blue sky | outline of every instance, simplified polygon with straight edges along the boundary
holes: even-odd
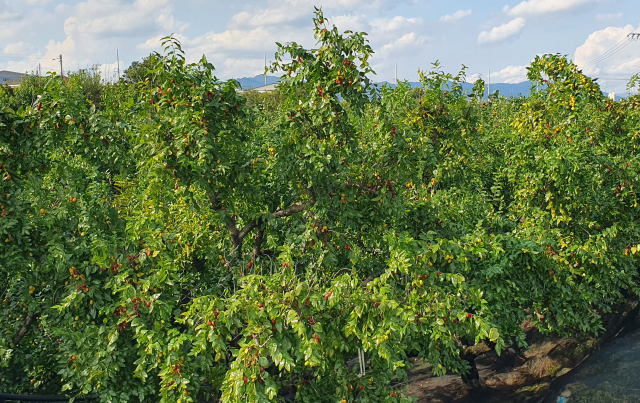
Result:
[[[464,63],[468,68],[468,79],[473,82],[481,73],[485,78],[490,67],[492,82],[519,82],[525,80],[526,66],[538,54],[560,52],[575,60],[590,75],[602,77],[601,81],[612,89],[624,89],[622,79],[640,70],[640,41],[631,43],[598,64],[587,64],[620,42],[629,32],[640,32],[640,0],[448,0],[250,0],[238,1],[206,0],[93,0],[64,2],[51,0],[0,0],[0,69],[19,71],[32,70],[40,63],[44,70],[59,68],[54,58],[62,54],[66,70],[99,64],[105,77],[115,74],[116,48],[120,53],[121,69],[159,48],[159,38],[173,32],[181,40],[189,58],[196,61],[203,53],[216,66],[218,77],[224,79],[257,75],[263,71],[264,53],[271,60],[276,49],[275,42],[296,41],[312,48],[314,44],[311,26],[314,5],[322,7],[329,20],[340,28],[367,32],[375,53],[372,63],[377,73],[376,81],[393,80],[396,61],[400,79],[417,80],[417,69],[428,69],[433,61],[439,60],[446,71],[457,72]]]

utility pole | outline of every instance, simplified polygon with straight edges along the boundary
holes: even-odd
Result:
[[[58,58],[52,59],[54,60],[58,60],[60,63],[61,75],[61,79],[65,78],[64,77],[64,72],[63,68],[62,55],[60,54]]]
[[[120,75],[119,58],[119,51],[117,48],[117,68],[118,78],[118,82],[120,79]]]
[[[265,87],[267,84],[267,63],[266,52],[264,55],[264,56],[265,74],[264,72],[265,78]]]

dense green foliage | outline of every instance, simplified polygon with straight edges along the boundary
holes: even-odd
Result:
[[[143,81],[148,80],[153,80],[153,74],[150,74],[150,71],[154,70],[155,66],[158,62],[157,54],[153,53],[148,56],[144,58],[141,62],[135,61],[123,72],[123,80],[128,83],[133,84]]]
[[[328,29],[320,12],[314,20],[318,49],[308,50],[294,44],[281,45],[273,69],[286,72],[277,94],[239,93],[236,81],[219,82],[207,60],[187,65],[177,40],[166,38],[166,53],[138,84],[124,81],[89,91],[91,79],[73,76],[67,83],[54,76],[36,80],[15,94],[0,92],[0,392],[96,395],[104,402],[154,401],[183,402],[220,399],[226,402],[294,400],[304,402],[407,402],[400,389],[411,356],[427,358],[437,374],[469,371],[469,363],[460,352],[484,339],[500,351],[510,344],[525,345],[521,324],[527,320],[541,331],[569,335],[598,332],[602,315],[626,296],[637,293],[638,229],[639,212],[635,190],[639,183],[640,114],[636,97],[613,103],[569,61],[555,54],[536,58],[528,71],[535,88],[529,98],[482,97],[482,81],[470,95],[463,91],[464,72],[452,77],[438,67],[421,74],[422,88],[373,86],[368,82],[370,49],[363,34]],[[361,349],[365,355],[365,376],[353,360]]]

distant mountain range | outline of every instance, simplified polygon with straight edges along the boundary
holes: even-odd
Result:
[[[258,75],[254,77],[248,77],[236,79],[241,85],[244,90],[253,88],[257,88],[265,85],[265,75]],[[280,77],[272,76],[267,76],[267,84],[272,84],[280,82]]]
[[[491,92],[499,91],[501,95],[508,96],[516,96],[521,95],[526,96],[530,94],[531,81],[527,81],[517,84],[499,83],[491,84]],[[236,79],[241,85],[243,89],[257,88],[265,85],[264,75],[258,75],[254,77],[247,77]],[[267,76],[267,84],[279,83],[280,78],[276,76]],[[466,90],[471,91],[473,87],[473,83],[464,83],[462,87]],[[420,86],[420,82],[408,82],[411,86],[416,87]],[[379,82],[378,84],[387,84],[393,87],[395,85],[387,82]]]
[[[511,97],[516,97],[520,95],[527,97],[530,93],[531,83],[529,80],[524,82],[515,84],[503,83],[491,83],[491,92],[499,91],[500,95]],[[258,75],[254,77],[248,77],[236,79],[241,85],[243,89],[257,88],[265,85],[264,75]],[[267,76],[267,84],[279,83],[280,78],[276,76]],[[474,83],[463,83],[463,88],[471,93]],[[408,82],[413,87],[417,87],[421,85],[419,82]],[[395,85],[387,82],[379,82],[378,84],[387,84],[393,87]],[[616,94],[616,100],[619,100],[625,96]]]
[[[499,91],[500,95],[511,97],[516,97],[520,95],[524,96],[528,96],[530,92],[531,85],[531,81],[527,81],[520,83],[516,84],[502,83],[491,83],[491,92]],[[462,84],[463,89],[469,92],[471,92],[475,84],[466,82]],[[408,82],[413,87],[418,87],[422,84],[418,82]],[[385,83],[393,87],[396,85],[388,82],[381,83],[376,84],[381,84]],[[485,89],[487,85],[485,82]]]

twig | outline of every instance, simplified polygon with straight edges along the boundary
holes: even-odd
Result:
[[[260,345],[257,340],[257,338],[254,338],[254,342],[255,341],[257,346],[260,348],[264,348],[264,347],[272,337],[274,335],[269,335],[269,337],[267,339],[264,343],[265,344]]]

